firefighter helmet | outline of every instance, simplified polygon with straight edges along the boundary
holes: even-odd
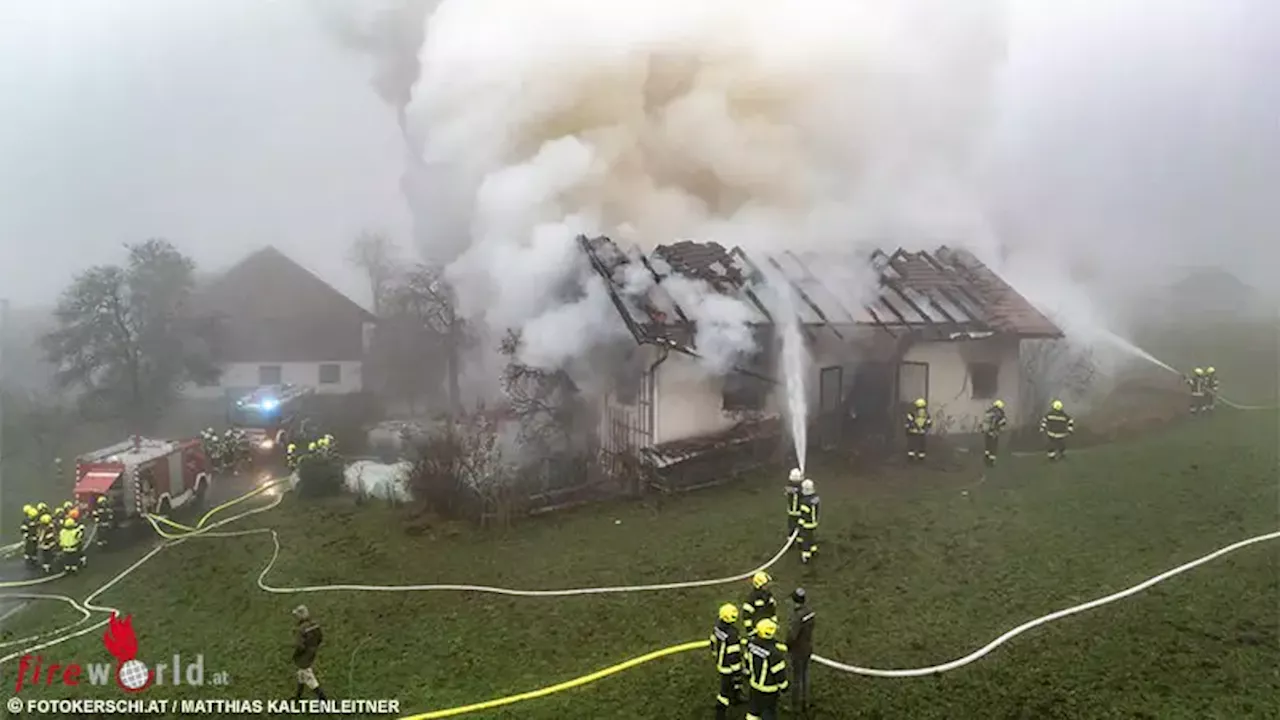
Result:
[[[777,624],[771,619],[766,618],[756,624],[757,634],[764,639],[773,639],[777,631]]]
[[[38,502],[36,506],[38,512],[43,513],[47,512],[49,508],[48,504],[44,502]]]
[[[760,589],[766,586],[771,580],[770,574],[761,571],[753,574],[752,581],[753,587]]]
[[[1214,374],[1217,370],[1213,367],[1211,366],[1206,369],[1206,373],[1209,374]]]
[[[99,504],[106,504],[107,502],[107,497],[104,495],[99,495],[95,501]]]
[[[798,587],[793,592],[791,596],[792,601],[797,605],[801,605],[805,603],[807,596],[806,592],[803,587]]]
[[[815,494],[815,489],[814,482],[810,479],[805,479],[801,485],[801,491],[802,495],[809,496]]]
[[[798,482],[803,479],[803,475],[802,471],[798,468],[793,468],[789,474],[789,481],[794,482]]]
[[[26,504],[23,509],[24,515],[29,518],[33,518],[37,516],[37,511],[35,507],[29,504]]]
[[[1060,411],[1063,410],[1064,406],[1061,400],[1054,400],[1051,405],[1052,409],[1056,411]]]
[[[52,518],[49,514],[45,514],[40,517],[40,522],[43,524],[48,525],[52,523]]]
[[[727,603],[720,606],[718,613],[720,621],[731,624],[736,623],[738,616],[738,610],[735,604]]]
[[[1002,409],[1006,406],[1003,400],[998,399],[993,402],[992,406],[998,409]]]
[[[917,398],[914,402],[914,406],[918,408],[925,408],[927,404],[925,399],[921,398]]]
[[[1195,375],[1199,376],[1204,374],[1204,370],[1201,368],[1196,367],[1193,371]]]
[[[66,528],[74,528],[76,525],[76,521],[74,517],[68,517],[63,520],[63,526]]]

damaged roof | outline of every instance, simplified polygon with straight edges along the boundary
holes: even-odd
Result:
[[[784,278],[796,299],[796,311],[806,329],[826,327],[838,335],[840,326],[874,326],[896,335],[905,331],[928,330],[943,337],[971,337],[976,334],[1003,333],[1035,338],[1061,337],[1063,332],[999,276],[968,251],[943,247],[932,253],[901,250],[846,256],[748,253],[739,248],[727,249],[718,243],[683,241],[658,247],[647,256],[634,248],[624,252],[609,237],[578,238],[594,269],[605,281],[615,306],[638,342],[663,344],[691,352],[693,332],[707,297],[717,295],[738,299],[749,323],[772,324],[769,306],[759,295],[765,279]],[[874,277],[878,288],[873,294],[859,289]]]

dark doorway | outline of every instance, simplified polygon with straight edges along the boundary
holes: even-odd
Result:
[[[843,368],[839,366],[821,368],[819,376],[819,406],[816,420],[817,438],[820,447],[824,450],[831,450],[839,445],[844,423],[844,409],[842,405],[843,391]]]
[[[892,431],[890,411],[894,404],[892,400],[893,396],[894,380],[891,365],[887,363],[863,363],[856,368],[852,385],[846,395],[846,412],[853,436],[860,439],[874,436],[889,437]]]

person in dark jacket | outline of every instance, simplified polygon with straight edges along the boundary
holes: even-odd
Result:
[[[789,652],[792,671],[792,711],[801,714],[807,714],[809,707],[809,677],[808,672],[813,651],[813,635],[816,613],[807,604],[807,594],[803,588],[798,588],[792,593],[793,609],[787,630],[786,646]]]
[[[297,621],[297,638],[292,658],[297,670],[296,674],[297,682],[294,700],[300,700],[305,689],[311,689],[319,700],[325,700],[326,696],[319,684],[313,669],[319,647],[322,642],[322,633],[319,625],[311,619],[308,608],[304,605],[300,605],[291,612]]]
[[[720,607],[717,622],[713,628],[710,638],[710,647],[716,659],[716,667],[719,680],[719,688],[717,696],[716,716],[717,720],[726,720],[730,706],[741,702],[741,677],[743,672],[742,645],[736,624],[739,615],[737,606],[731,603],[726,603]]]

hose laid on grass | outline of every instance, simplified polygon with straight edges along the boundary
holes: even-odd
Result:
[[[274,546],[273,558],[259,575],[258,584],[264,590],[275,593],[316,592],[324,590],[383,591],[459,590],[527,596],[582,594],[635,591],[676,587],[695,587],[708,584],[712,581],[612,588],[584,588],[576,590],[529,591],[461,585],[380,586],[345,585],[298,588],[272,588],[265,585],[264,578],[278,557],[280,548],[278,534],[272,528],[256,528],[239,531],[213,532],[218,527],[278,506],[284,497],[281,493],[269,504],[202,527],[206,520],[226,505],[211,510],[194,529],[154,516],[146,516],[151,525],[166,540],[91,594],[83,603],[84,610],[117,613],[114,608],[94,605],[92,601],[143,565],[162,550],[195,537],[231,537],[270,532]],[[950,671],[977,661],[1011,639],[1035,627],[1131,596],[1156,584],[1227,554],[1251,545],[1280,538],[1280,531],[1253,537],[1230,545],[1116,593],[1040,617],[1015,628],[967,656],[939,665],[923,668],[886,670],[849,665],[818,656],[812,658],[819,664],[846,672],[877,677],[898,678],[928,676]],[[707,641],[696,641],[659,650],[553,686],[470,705],[438,710],[407,717],[415,720],[450,717],[546,696],[584,685],[658,658],[707,646]],[[64,635],[0,658],[0,664],[86,634],[107,624],[105,620],[85,629]],[[160,523],[186,530],[184,535],[175,535],[159,529]],[[227,504],[232,505],[272,488],[273,483]],[[794,534],[779,554],[762,568],[774,564],[794,541]],[[74,600],[61,596],[36,596],[51,597],[75,604]],[[726,582],[749,577],[750,573],[719,582]],[[67,627],[54,632],[61,633],[71,628]]]

